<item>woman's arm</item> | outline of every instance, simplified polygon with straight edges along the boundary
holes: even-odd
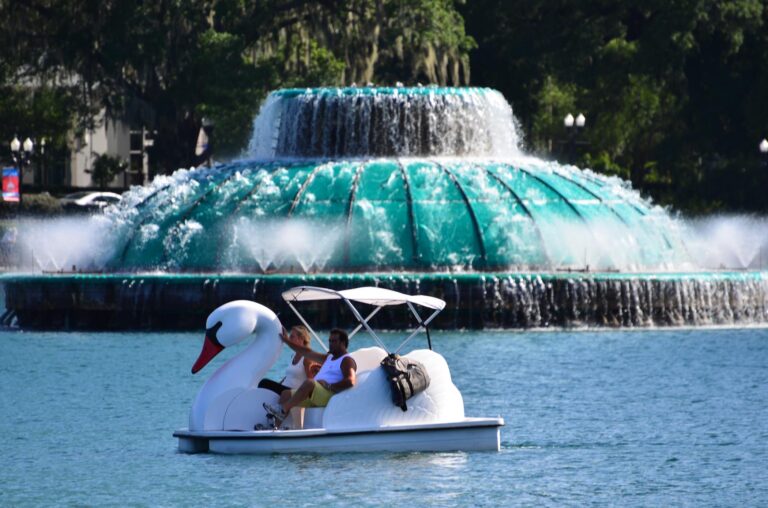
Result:
[[[286,329],[284,327],[283,329],[279,336],[280,336],[281,340],[297,353],[301,355],[306,359],[309,359],[321,363],[325,361],[327,354],[316,352],[309,348],[302,345],[293,343],[289,340],[289,336]]]

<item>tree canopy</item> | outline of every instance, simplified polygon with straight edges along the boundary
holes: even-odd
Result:
[[[768,10],[763,0],[651,0],[647,2],[606,1],[434,0],[169,0],[126,2],[114,0],[0,0],[0,89],[0,130],[8,139],[22,126],[52,140],[49,146],[65,153],[68,131],[80,136],[102,109],[156,132],[151,159],[160,173],[192,164],[196,134],[205,116],[216,123],[218,156],[236,155],[246,144],[258,106],[269,90],[285,86],[416,83],[489,86],[500,90],[511,103],[523,129],[529,151],[564,160],[576,146],[574,162],[631,180],[638,189],[686,211],[735,210],[767,211],[768,201],[762,197],[768,181],[768,170],[756,147],[768,133],[768,29]],[[565,114],[586,114],[587,126],[578,134],[568,133],[561,122]]]
[[[768,77],[768,12],[761,0],[673,0],[642,2],[580,2],[572,0],[538,2],[474,0],[463,9],[469,33],[477,39],[478,49],[472,56],[473,80],[500,89],[514,106],[525,127],[530,148],[541,153],[547,152],[552,141],[566,138],[561,119],[568,113],[584,112],[588,119],[579,161],[597,170],[630,178],[634,186],[654,194],[657,199],[694,212],[716,209],[768,210],[761,188],[768,184],[768,169],[761,164],[758,144],[768,133],[768,97],[765,93]]]
[[[217,124],[219,155],[235,154],[244,146],[258,105],[268,91],[281,86],[317,86],[387,79],[406,79],[451,84],[467,83],[471,38],[464,34],[462,20],[450,0],[326,0],[321,2],[262,0],[157,0],[153,2],[126,2],[115,0],[30,0],[20,3],[0,2],[1,41],[5,49],[2,65],[6,86],[23,91],[24,85],[50,87],[63,93],[61,104],[81,130],[88,128],[100,108],[157,132],[151,159],[164,171],[191,164],[196,134],[205,115]]]

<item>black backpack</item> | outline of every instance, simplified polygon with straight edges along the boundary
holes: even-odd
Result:
[[[389,382],[392,394],[392,402],[404,411],[407,411],[406,400],[423,391],[429,386],[430,380],[429,376],[424,365],[416,361],[401,357],[395,354],[390,354],[382,360],[381,365]]]

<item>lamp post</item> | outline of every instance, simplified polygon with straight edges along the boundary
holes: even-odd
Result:
[[[40,182],[43,189],[47,188],[48,181],[47,176],[45,170],[45,156],[46,138],[42,137],[40,140],[40,155],[39,159],[40,177]]]
[[[34,148],[34,143],[28,136],[22,144],[16,135],[10,143],[11,152],[14,161],[19,167],[28,165]]]
[[[758,147],[761,157],[763,169],[768,170],[768,139],[763,138]],[[768,248],[768,244],[765,244],[760,247],[760,254],[759,269],[763,270],[763,258],[764,260],[763,252]]]
[[[19,171],[19,180],[18,184],[19,198],[19,204],[21,204],[23,197],[22,190],[23,174],[24,168],[30,164],[34,148],[34,144],[31,138],[27,137],[22,144],[16,135],[10,143],[10,147],[13,160]]]
[[[575,118],[570,112],[563,118],[563,124],[568,133],[569,141],[568,139],[569,151],[569,163],[573,164],[575,159],[576,144],[579,131],[585,127],[586,121],[586,117],[580,112]]]

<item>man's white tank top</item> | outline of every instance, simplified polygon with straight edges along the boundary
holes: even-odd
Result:
[[[344,358],[350,355],[347,353],[334,360],[332,359],[332,355],[329,354],[315,378],[316,381],[325,381],[329,384],[333,384],[341,381],[344,377],[341,370],[341,364]]]
[[[292,389],[296,389],[307,379],[304,367],[304,360],[302,356],[296,364],[292,364],[293,357],[285,372],[285,378],[282,383]]]

